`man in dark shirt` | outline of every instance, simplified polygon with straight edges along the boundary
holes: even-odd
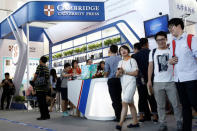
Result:
[[[1,86],[3,87],[3,91],[1,99],[1,108],[3,111],[4,107],[4,101],[7,96],[7,104],[6,109],[9,109],[10,102],[11,96],[11,88],[14,88],[13,85],[12,79],[9,78],[9,73],[5,73],[5,79],[2,81]]]
[[[115,121],[119,121],[120,119],[121,112],[122,106],[121,101],[122,103],[121,98],[121,94],[122,90],[120,80],[120,78],[116,78],[116,73],[119,61],[121,60],[121,57],[117,56],[118,47],[116,45],[112,45],[111,47],[110,45],[110,51],[109,49],[110,57],[106,59],[105,64],[105,77],[108,77],[108,83],[107,81],[110,96],[112,101],[112,105],[114,109],[116,118]]]
[[[151,109],[151,110],[153,114],[153,121],[157,122],[157,107],[155,99],[153,94],[151,97],[148,93],[147,87],[148,75],[148,67],[149,61],[148,63],[149,57],[149,52],[150,52],[149,48],[148,39],[146,38],[141,38],[140,40],[141,50],[132,56],[137,62],[139,70],[139,75],[137,81],[137,86],[139,97],[138,107],[139,109],[140,117],[139,121],[142,122],[147,120],[151,120],[151,116],[150,111],[148,104],[148,102],[149,102]]]
[[[49,88],[49,70],[47,66],[46,67],[47,58],[44,56],[43,55],[40,59],[40,63],[37,68],[36,71],[34,78],[32,81],[35,82],[35,89],[38,102],[41,116],[38,118],[36,119],[39,120],[43,120],[50,119],[50,117],[48,107],[46,101],[46,96],[48,92]]]

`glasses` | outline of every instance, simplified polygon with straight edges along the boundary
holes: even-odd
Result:
[[[173,29],[175,26],[176,25],[170,25],[168,28],[169,31]]]
[[[160,39],[155,40],[158,42],[163,42],[167,40],[164,38]]]

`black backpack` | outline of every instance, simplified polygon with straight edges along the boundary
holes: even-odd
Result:
[[[59,93],[61,90],[61,85],[62,81],[61,77],[58,77],[57,80],[56,85],[56,89]]]
[[[153,69],[152,78],[151,79],[153,84],[154,78],[154,67],[155,69],[154,64],[154,55],[157,49],[156,47],[154,50],[153,48],[152,55],[153,65]]]
[[[48,84],[48,82],[46,78],[45,72],[43,67],[41,67],[41,68],[34,83],[35,85],[35,87],[46,87]]]

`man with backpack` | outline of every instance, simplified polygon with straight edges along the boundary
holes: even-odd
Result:
[[[175,83],[173,81],[173,77],[172,72],[173,74],[173,69],[172,65],[168,64],[168,63],[170,52],[166,44],[167,40],[167,35],[165,32],[161,31],[162,32],[158,32],[155,36],[155,39],[159,47],[150,52],[149,57],[148,77],[148,81],[147,86],[151,95],[152,94],[154,89],[154,95],[157,102],[157,109],[159,117],[160,127],[159,126],[159,131],[166,131],[167,129],[166,113],[165,109],[166,103],[166,94],[173,107],[174,113],[174,114],[177,124],[177,131],[182,131],[182,118],[180,104],[176,87]],[[154,84],[152,82],[152,77],[154,76],[153,80]]]
[[[48,108],[46,100],[46,96],[48,93],[50,84],[49,79],[49,70],[47,66],[46,67],[47,58],[44,56],[43,55],[40,59],[40,63],[37,68],[36,71],[36,72],[32,81],[33,81],[35,85],[35,89],[38,102],[41,116],[38,118],[36,119],[39,120],[43,120],[50,119],[49,111]]]
[[[183,131],[191,131],[192,129],[192,106],[197,112],[197,38],[191,35],[184,32],[184,24],[182,19],[178,18],[174,18],[170,20],[169,19],[168,26],[169,30],[173,37],[173,40],[171,45],[170,46],[170,54],[171,52],[169,63],[173,65],[173,70],[174,80],[176,83],[177,88],[180,100],[182,105],[183,121]]]
[[[141,38],[140,41],[141,49],[137,53],[132,55],[132,57],[136,60],[139,70],[139,72],[137,78],[137,87],[139,96],[139,100],[138,107],[140,116],[139,118],[139,122],[150,121],[151,119],[151,111],[153,115],[153,122],[157,122],[158,121],[157,114],[157,105],[156,101],[154,97],[154,95],[149,95],[148,92],[147,88],[148,74],[148,66],[149,52],[150,54],[148,39],[146,38]]]

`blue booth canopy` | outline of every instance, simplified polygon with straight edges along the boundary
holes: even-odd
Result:
[[[39,22],[62,21],[96,21],[104,21],[105,19],[104,6],[104,2],[78,2],[58,1],[32,1],[25,4],[14,12],[7,18],[12,17],[15,22],[17,27],[21,27],[27,23],[35,22]],[[0,24],[0,38],[4,38],[9,34],[12,32],[7,19],[4,19]]]
[[[105,19],[104,6],[104,2],[78,2],[58,1],[32,1],[25,4],[14,12],[1,22],[0,23],[0,39],[8,39],[6,38],[12,39],[16,39],[19,49],[19,54],[17,62],[16,70],[15,72],[13,81],[18,93],[19,89],[20,88],[25,71],[24,69],[27,67],[27,73],[28,75],[29,69],[28,63],[29,53],[29,41],[43,41],[43,36],[42,34],[44,30],[42,28],[32,27],[31,28],[30,23],[32,24],[36,22],[53,22],[72,21],[97,22],[104,21]],[[20,29],[23,29],[27,39],[27,41],[22,40],[22,30]],[[29,80],[29,76],[27,75],[27,80]],[[28,81],[27,83],[27,88],[28,86]]]

